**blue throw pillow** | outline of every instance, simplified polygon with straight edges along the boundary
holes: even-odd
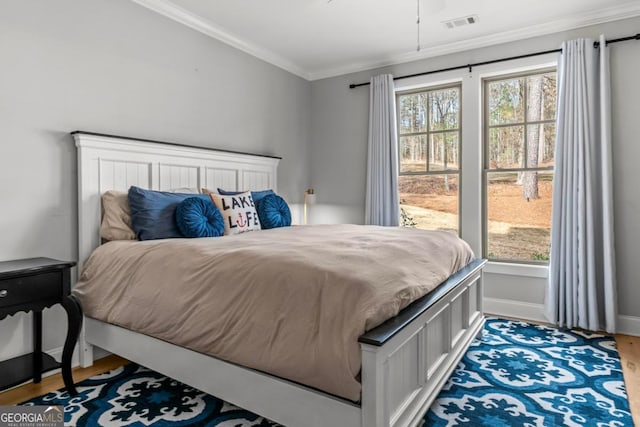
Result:
[[[128,196],[131,212],[131,224],[138,240],[149,240],[169,238],[179,238],[184,237],[178,228],[175,219],[175,212],[178,204],[188,197],[199,197],[206,201],[210,200],[209,196],[204,194],[194,194],[163,192],[143,189],[135,186],[131,186],[128,192]]]
[[[256,208],[260,221],[262,229],[268,229],[289,226],[291,225],[291,215],[289,207],[283,198],[275,194],[267,194],[256,203]]]
[[[223,236],[225,229],[224,219],[221,214],[210,199],[206,201],[199,197],[189,197],[180,202],[176,209],[176,221],[179,231],[186,237],[214,237]]]
[[[251,191],[252,198],[254,202],[255,203],[256,203],[260,200],[267,195],[274,194],[275,194],[273,190],[271,189],[267,189],[269,190],[255,191]],[[218,188],[218,193],[221,195],[237,195],[243,193],[243,191],[229,191]]]

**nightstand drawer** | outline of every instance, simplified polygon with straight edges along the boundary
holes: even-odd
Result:
[[[61,272],[53,272],[30,276],[26,276],[10,279],[0,280],[0,307],[6,307],[30,302],[54,299],[61,299],[62,295],[61,282]]]

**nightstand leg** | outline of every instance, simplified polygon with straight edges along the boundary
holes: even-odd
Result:
[[[68,392],[71,396],[75,396],[77,393],[73,380],[71,366],[72,354],[78,338],[82,324],[82,310],[76,299],[71,296],[68,296],[63,299],[62,304],[67,314],[68,320],[68,329],[62,356],[62,374],[64,383]]]
[[[34,383],[40,383],[42,376],[42,311],[34,311],[33,315],[33,379]]]

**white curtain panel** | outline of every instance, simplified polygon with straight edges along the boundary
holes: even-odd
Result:
[[[564,42],[558,68],[558,107],[551,235],[550,277],[545,300],[545,311],[549,320],[560,326],[569,328],[578,327],[590,330],[605,330],[611,333],[616,332],[617,302],[614,245],[610,92],[610,80],[608,50],[604,36],[600,36],[599,48],[594,48],[594,41],[589,38]]]
[[[370,82],[370,100],[368,146],[368,161],[366,187],[365,214],[365,223],[373,225],[394,226],[399,224],[398,164],[398,145],[396,131],[396,119],[395,96],[393,76],[387,74],[373,77]]]

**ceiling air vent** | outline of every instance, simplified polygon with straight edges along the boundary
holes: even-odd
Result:
[[[478,21],[478,15],[469,15],[469,16],[457,18],[450,20],[442,22],[446,28],[451,29],[459,27],[477,23]]]

